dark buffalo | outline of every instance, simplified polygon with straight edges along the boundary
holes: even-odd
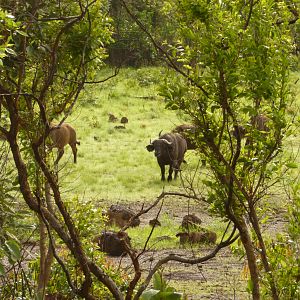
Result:
[[[164,181],[165,179],[165,166],[169,164],[169,170],[168,181],[172,181],[172,174],[174,168],[175,174],[174,179],[176,179],[180,166],[184,159],[184,155],[187,149],[187,143],[185,139],[181,135],[177,133],[169,133],[162,135],[157,139],[152,142],[148,145],[146,147],[149,152],[155,151],[155,156],[157,157],[157,161],[160,167],[161,171],[161,180]]]
[[[196,127],[195,125],[187,124],[182,124],[177,126],[171,131],[174,133],[178,133],[182,135],[185,139],[187,143],[187,150],[193,150],[197,148],[197,146],[192,137],[192,135],[194,135],[196,131]]]
[[[271,130],[270,129],[267,124],[270,119],[266,116],[263,114],[259,114],[255,116],[252,116],[248,124],[249,125],[259,131],[265,132],[269,132]],[[239,125],[232,130],[232,134],[236,139],[238,136],[239,135],[241,139],[245,137],[247,133],[247,128],[241,125]],[[250,141],[246,142],[249,143]]]
[[[130,247],[131,247],[130,240],[130,238],[126,232],[103,231],[100,236],[94,238],[94,242],[96,242],[100,248],[99,249],[100,251],[105,252],[112,256],[119,256],[124,255],[126,254],[126,250],[125,243]]]

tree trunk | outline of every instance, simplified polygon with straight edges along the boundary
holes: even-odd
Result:
[[[277,300],[279,299],[278,294],[273,275],[272,270],[269,263],[266,249],[264,241],[261,232],[257,215],[254,207],[252,203],[249,205],[250,209],[250,219],[254,230],[258,239],[259,243],[260,250],[260,254],[265,271],[267,273],[267,277],[271,288],[272,296],[273,300]]]
[[[46,227],[40,215],[39,218],[39,235],[40,239],[39,243],[40,257],[40,271],[38,279],[38,284],[37,293],[38,299],[44,299],[45,289],[45,281],[44,277],[45,271],[46,251],[46,238],[47,236],[46,231]]]
[[[256,262],[256,258],[254,250],[248,228],[244,218],[243,218],[239,220],[239,222],[238,227],[240,235],[241,240],[245,249],[251,278],[253,288],[252,289],[252,299],[255,300],[259,300],[260,298],[259,276],[259,274]]]
[[[51,266],[53,261],[53,251],[52,247],[54,247],[49,237],[48,242],[49,240],[48,250],[46,246],[47,234],[47,229],[43,219],[39,214],[40,232],[40,272],[38,280],[38,289],[37,291],[38,299],[44,299],[47,285],[50,279],[51,270]],[[48,181],[45,184],[45,195],[47,207],[50,212],[54,214],[54,209],[52,204],[50,192],[50,187]]]

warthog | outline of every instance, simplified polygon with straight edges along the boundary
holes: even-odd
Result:
[[[191,243],[215,243],[217,239],[217,236],[215,232],[209,231],[205,231],[207,232],[185,232],[177,233],[176,236],[180,238],[180,244],[183,244],[188,242]]]
[[[98,246],[99,246],[101,251],[106,253],[112,256],[120,256],[126,254],[126,248],[124,244],[126,242],[130,247],[130,238],[126,232],[122,231],[123,232],[103,231],[100,236],[96,237],[93,242],[97,242]]]
[[[201,224],[201,219],[195,215],[193,214],[187,214],[189,215],[185,215],[183,218],[181,225],[182,228],[186,228],[193,227],[197,226]]]
[[[122,228],[123,227],[128,224],[132,227],[138,226],[140,224],[140,220],[138,217],[134,217],[135,213],[131,210],[122,206],[118,205],[111,205],[111,206],[107,211],[105,214],[108,218],[108,220],[107,224],[110,225],[114,224]]]

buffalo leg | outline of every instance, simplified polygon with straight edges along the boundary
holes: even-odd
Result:
[[[175,170],[174,179],[174,180],[177,179],[178,171],[177,167]]]
[[[173,168],[172,165],[170,165],[169,170],[168,181],[171,181],[172,179]]]
[[[174,164],[175,176],[174,174],[174,179],[176,179],[178,175],[178,173],[180,169],[181,161],[179,161],[175,166]]]
[[[161,175],[161,181],[165,181],[165,165],[161,164],[160,163]]]

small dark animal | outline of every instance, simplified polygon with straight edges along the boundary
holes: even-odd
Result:
[[[128,122],[128,118],[126,117],[122,117],[120,121],[121,125],[122,123],[125,129],[125,124],[129,123]]]
[[[217,239],[217,237],[216,233],[211,231],[206,231],[208,232],[185,232],[177,233],[176,236],[180,238],[180,244],[183,244],[188,242],[191,243],[215,243]]]
[[[74,158],[74,163],[78,162],[77,161],[77,149],[76,144],[80,145],[80,143],[76,138],[76,132],[75,130],[70,124],[64,123],[59,126],[51,122],[50,127],[50,131],[49,135],[52,140],[53,144],[50,148],[58,148],[58,155],[55,164],[57,164],[59,160],[60,160],[64,153],[64,146],[68,144],[69,144],[72,150]]]
[[[125,207],[118,205],[111,205],[111,206],[106,213],[108,220],[107,224],[110,225],[114,224],[122,228],[122,227],[126,226],[130,221],[130,225],[131,227],[135,227],[140,224],[140,220],[138,217],[134,217],[135,213],[131,210]]]
[[[121,125],[117,125],[113,127],[116,129],[126,129],[125,126]]]
[[[126,254],[126,249],[124,245],[124,242],[131,246],[130,243],[130,238],[126,232],[122,231],[123,232],[103,231],[100,236],[96,237],[93,242],[97,242],[97,243],[100,248],[99,250],[108,254],[112,256],[120,256]]]
[[[174,133],[178,133],[182,135],[185,139],[187,143],[187,150],[193,150],[197,148],[197,146],[192,137],[192,135],[195,135],[196,131],[196,127],[195,125],[187,124],[182,124],[177,126],[171,131]]]
[[[260,115],[252,116],[250,121],[252,126],[256,129],[260,131],[262,131],[269,132],[270,130],[267,124],[269,120],[269,118],[263,114],[258,114]]]
[[[118,118],[116,117],[111,113],[108,114],[109,118],[108,121],[111,122],[117,122],[118,120]]]
[[[189,214],[184,216],[182,222],[181,227],[187,229],[190,227],[194,227],[201,224],[201,222],[202,222],[200,218],[193,214]]]
[[[161,226],[161,224],[159,220],[157,219],[152,219],[149,221],[149,225],[153,227],[157,226]]]
[[[157,157],[157,161],[160,167],[161,171],[161,180],[164,181],[165,179],[165,166],[169,164],[169,170],[168,181],[172,181],[172,177],[173,169],[175,172],[174,180],[175,178],[176,180],[181,163],[184,161],[184,155],[187,149],[187,145],[186,141],[180,134],[176,133],[168,133],[163,135],[156,139],[148,145],[146,147],[149,152],[154,151],[155,156]]]

